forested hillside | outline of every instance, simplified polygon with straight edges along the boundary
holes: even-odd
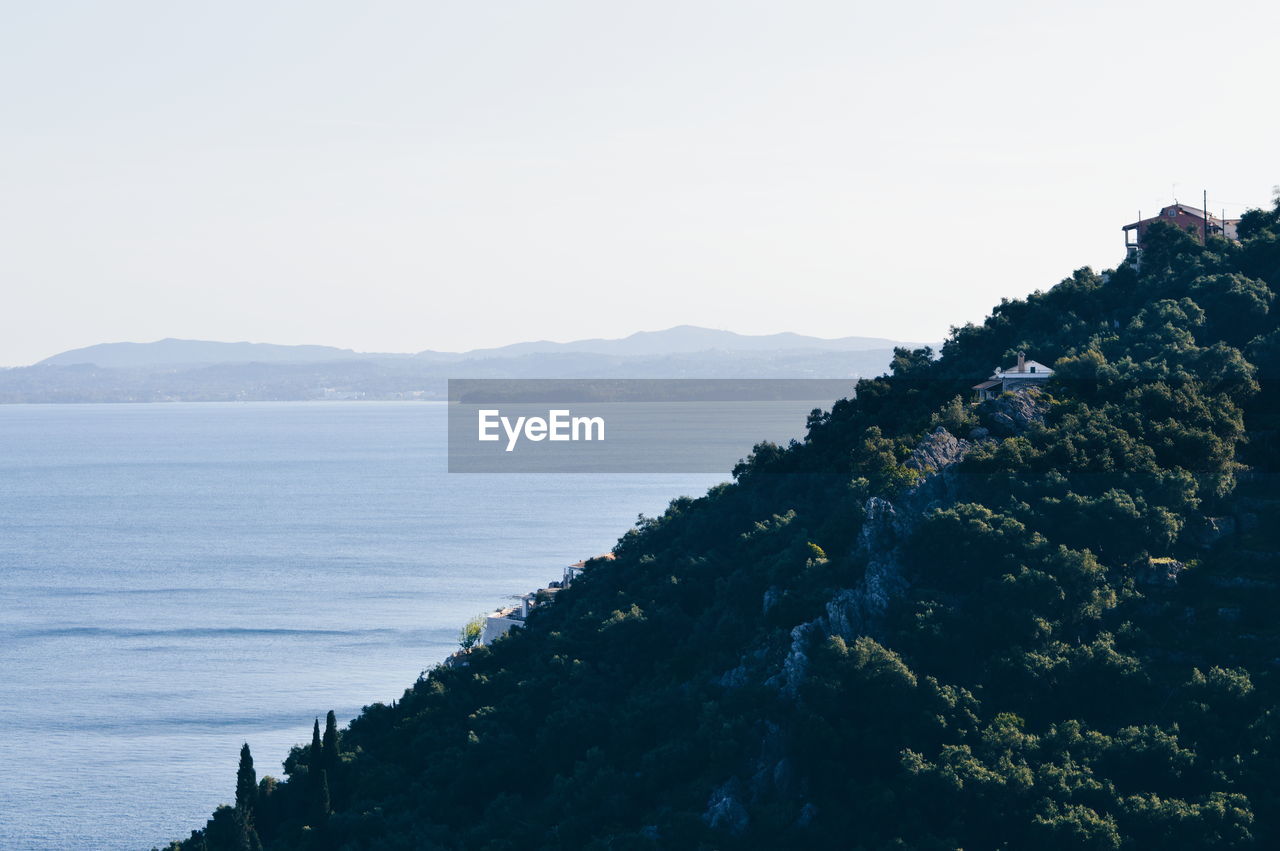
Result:
[[[280,784],[243,770],[237,798],[181,849],[659,848],[1280,848],[1280,627],[1280,490],[1276,486],[1280,405],[1280,208],[1246,214],[1237,244],[1154,226],[1141,260],[1102,276],[1084,268],[1048,291],[998,305],[984,324],[956,328],[939,352],[898,350],[889,376],[858,382],[856,396],[810,416],[806,440],[787,447],[761,445],[705,498],[676,500],[660,518],[642,518],[616,545],[616,560],[594,564],[523,630],[424,676],[391,705],[371,705],[350,725],[291,752]],[[1021,351],[1058,370],[1043,392],[1016,393],[976,405],[970,387]]]

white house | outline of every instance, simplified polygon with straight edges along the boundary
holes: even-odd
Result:
[[[486,618],[478,644],[486,645],[503,636],[514,627],[523,627],[529,608],[527,597],[533,595],[527,595],[521,601],[520,605],[506,607],[490,614]]]
[[[583,560],[564,568],[561,584],[562,587],[568,587],[574,580],[580,576],[585,569],[586,561]]]
[[[576,579],[581,576],[587,565],[587,559],[565,567],[561,581],[550,583],[549,587],[523,595],[517,604],[502,608],[486,616],[485,621],[478,644],[486,645],[508,633],[513,627],[523,627],[532,609],[553,599],[555,593],[569,586]],[[615,557],[611,552],[591,560],[611,560]],[[540,594],[543,602],[539,601]]]
[[[995,398],[1005,392],[1039,386],[1053,376],[1054,371],[1043,364],[1026,358],[1024,352],[1019,352],[1016,366],[1008,370],[996,367],[995,372],[985,381],[973,386],[980,401]]]

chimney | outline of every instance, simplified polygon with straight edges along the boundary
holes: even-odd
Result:
[[[1021,373],[1025,371],[1025,352],[1019,351],[1018,354],[1016,372]]]

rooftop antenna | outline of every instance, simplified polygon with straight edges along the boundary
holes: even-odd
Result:
[[[1207,246],[1207,239],[1209,223],[1208,220],[1210,215],[1207,204],[1207,189],[1203,190],[1202,203],[1203,222],[1202,229],[1203,230],[1202,243]]]

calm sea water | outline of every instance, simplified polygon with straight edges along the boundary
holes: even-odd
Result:
[[[674,495],[699,494],[724,476],[447,475],[444,406],[428,403],[258,403],[248,404],[0,406],[0,848],[144,849],[184,836],[233,795],[238,747],[248,741],[260,774],[276,773],[290,745],[309,739],[312,718],[333,708],[344,723],[368,703],[390,700],[453,649],[465,619],[559,576],[563,564],[608,550],[639,513],[657,514]]]

